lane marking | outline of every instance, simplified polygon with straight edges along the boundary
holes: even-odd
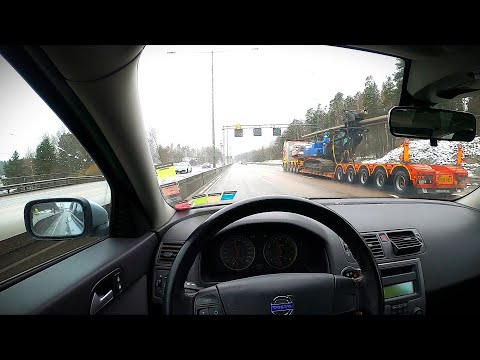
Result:
[[[51,236],[54,236],[54,233],[60,221],[63,217],[64,214],[62,213],[63,214],[59,217],[57,222],[54,228],[51,233]]]

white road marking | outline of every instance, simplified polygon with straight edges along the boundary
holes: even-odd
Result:
[[[63,217],[63,212],[58,219],[56,224],[53,229],[51,233],[52,236],[54,236],[54,233],[56,229],[57,228],[60,221]]]

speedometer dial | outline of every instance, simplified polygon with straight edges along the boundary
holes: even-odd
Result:
[[[266,243],[264,247],[264,256],[267,263],[271,266],[278,269],[284,269],[290,266],[295,262],[297,255],[297,246],[294,240],[290,237],[286,235],[281,234],[279,235],[275,235],[269,238]]]
[[[221,259],[225,266],[233,270],[239,271],[247,268],[253,263],[255,256],[255,248],[252,242],[246,237],[242,235],[232,235],[223,241],[220,250],[220,255]]]

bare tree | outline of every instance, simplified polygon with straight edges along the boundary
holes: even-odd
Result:
[[[148,141],[149,147],[152,157],[153,160],[155,164],[160,163],[161,163],[160,150],[160,149],[157,138],[157,133],[156,129],[151,127],[148,132]]]

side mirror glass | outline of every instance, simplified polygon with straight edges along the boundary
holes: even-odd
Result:
[[[92,235],[99,236],[108,234],[108,215],[107,211],[97,204],[82,198],[57,198],[55,199],[49,199],[35,200],[26,204],[24,211],[24,217],[26,230],[34,239],[55,240],[62,240],[75,238],[79,238]]]
[[[51,201],[49,202],[39,203],[32,207],[29,214],[32,227],[32,232],[35,236],[53,238],[76,237],[82,236],[85,232],[85,211],[82,204],[76,201]]]

